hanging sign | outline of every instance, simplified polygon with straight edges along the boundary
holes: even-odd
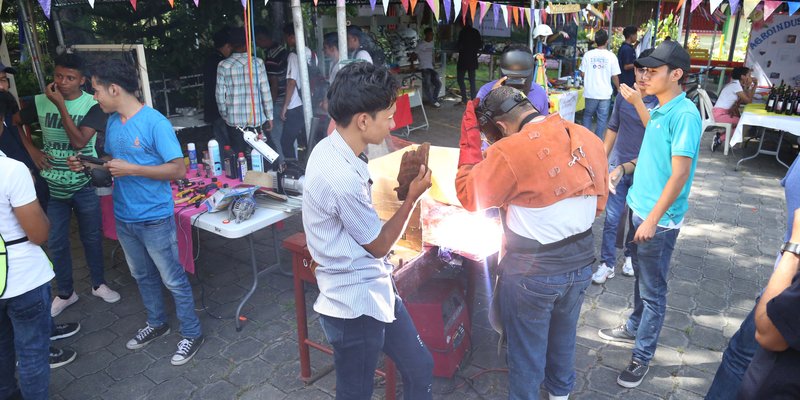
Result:
[[[758,79],[759,86],[764,86],[768,84],[778,84],[783,80],[787,82],[794,82],[800,78],[797,68],[800,63],[800,55],[797,51],[798,39],[800,35],[800,16],[779,15],[774,14],[770,23],[765,23],[751,31],[746,60],[746,65],[753,70],[753,76]]]
[[[550,3],[547,8],[549,14],[564,14],[580,12],[580,4],[554,4]]]

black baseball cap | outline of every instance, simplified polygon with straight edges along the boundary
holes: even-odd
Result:
[[[655,49],[649,56],[637,59],[634,64],[638,67],[656,68],[665,65],[675,68],[683,69],[686,72],[690,71],[691,62],[688,52],[679,44],[675,41],[665,41],[660,44]]]
[[[14,68],[5,66],[1,61],[0,64],[0,72],[4,72],[12,75],[16,74],[16,70]]]

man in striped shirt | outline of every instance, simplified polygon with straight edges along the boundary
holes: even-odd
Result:
[[[230,143],[235,152],[249,152],[249,148],[245,142],[241,133],[235,127],[248,127],[266,130],[272,130],[273,106],[268,78],[263,60],[256,57],[252,58],[252,66],[248,61],[246,38],[244,28],[235,28],[230,31],[230,43],[233,48],[233,53],[226,59],[220,62],[217,68],[217,82],[215,94],[220,116],[224,119],[229,131]],[[268,141],[271,147],[275,148],[270,139]],[[251,81],[253,86],[251,91]]]
[[[404,398],[418,400],[431,399],[433,359],[423,343],[402,301],[393,289],[392,266],[383,260],[402,233],[419,198],[431,185],[431,174],[423,165],[411,185],[407,198],[392,218],[382,225],[372,204],[370,177],[364,152],[368,144],[381,144],[393,127],[397,84],[387,69],[364,62],[356,62],[343,67],[328,92],[329,112],[336,125],[336,131],[316,145],[307,164],[303,204],[303,223],[311,256],[320,264],[315,271],[320,293],[313,309],[321,314],[320,321],[327,339],[334,349],[337,399],[370,399],[373,391],[373,375],[381,350],[395,361],[403,377]]]

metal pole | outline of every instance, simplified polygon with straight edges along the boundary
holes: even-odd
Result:
[[[684,21],[687,0],[686,2],[685,0],[681,8],[679,22],[678,38],[676,38],[679,43],[681,42],[681,38],[683,37]],[[686,48],[686,41],[684,38],[683,43],[684,41],[684,48]],[[688,31],[687,29],[686,37],[688,37]]]
[[[692,17],[693,13],[689,11],[686,25],[686,33],[684,37],[683,46],[685,48],[687,47],[688,41],[690,34],[691,29]]]
[[[32,24],[32,9],[29,1],[22,0],[18,0],[21,15],[23,22],[23,28],[25,35],[29,54],[32,59],[32,64],[35,76],[36,76],[41,92],[45,92],[46,82],[41,63],[41,56],[39,52],[39,45],[38,36]]]
[[[60,21],[59,10],[57,7],[52,7],[51,15],[54,26],[55,33],[59,44],[58,46],[57,53],[60,53],[66,49],[65,43],[63,35],[62,26]]]
[[[323,68],[325,67],[324,63],[325,57],[323,43],[323,31],[322,20],[318,12],[318,8],[314,6],[314,19],[313,17],[314,25],[314,29],[316,40],[316,47],[317,61],[325,76],[327,77],[328,68]]]
[[[534,28],[533,23],[533,17],[531,17],[531,20],[529,26],[529,47],[532,53],[534,50],[534,39],[533,32]],[[531,0],[530,11],[532,15],[535,9],[535,0]]]
[[[613,27],[614,7],[614,0],[612,0],[610,4],[609,26],[609,37],[613,37]]]
[[[654,32],[651,39],[651,47],[655,47],[655,43],[658,32],[658,27],[660,19],[660,11],[662,3],[662,0],[658,0],[654,27]]]
[[[313,115],[313,105],[311,101],[310,86],[306,53],[307,49],[305,43],[303,20],[300,0],[292,0],[291,5],[294,29],[297,44],[296,53],[297,53],[301,84],[300,85],[300,92],[303,104],[303,109],[305,126],[307,138],[311,137],[311,122]]]
[[[346,23],[345,0],[336,0],[336,23],[338,36],[339,52],[339,62],[349,59],[347,44],[347,28]]]
[[[730,48],[729,52],[728,61],[731,62],[733,58],[737,39],[739,26],[742,14],[741,7],[737,11],[737,17],[735,21],[732,35]]]

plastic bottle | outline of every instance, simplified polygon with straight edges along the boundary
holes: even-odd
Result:
[[[251,152],[251,164],[252,168],[251,169],[252,171],[263,172],[263,159],[261,155],[257,150],[253,149]]]
[[[239,152],[241,153],[238,153],[238,160],[237,160],[239,168],[239,181],[243,181],[247,173],[248,168],[247,161],[245,157],[243,152]]]
[[[188,143],[187,146],[188,153],[189,159],[189,169],[192,170],[196,170],[197,168],[197,155],[196,148],[194,143]]]
[[[233,179],[237,178],[236,167],[236,161],[234,153],[229,145],[225,145],[223,150],[222,157],[223,169],[226,177]]]
[[[209,162],[213,167],[213,175],[218,176],[222,175],[222,163],[220,155],[219,146],[217,140],[211,139],[208,143]]]

